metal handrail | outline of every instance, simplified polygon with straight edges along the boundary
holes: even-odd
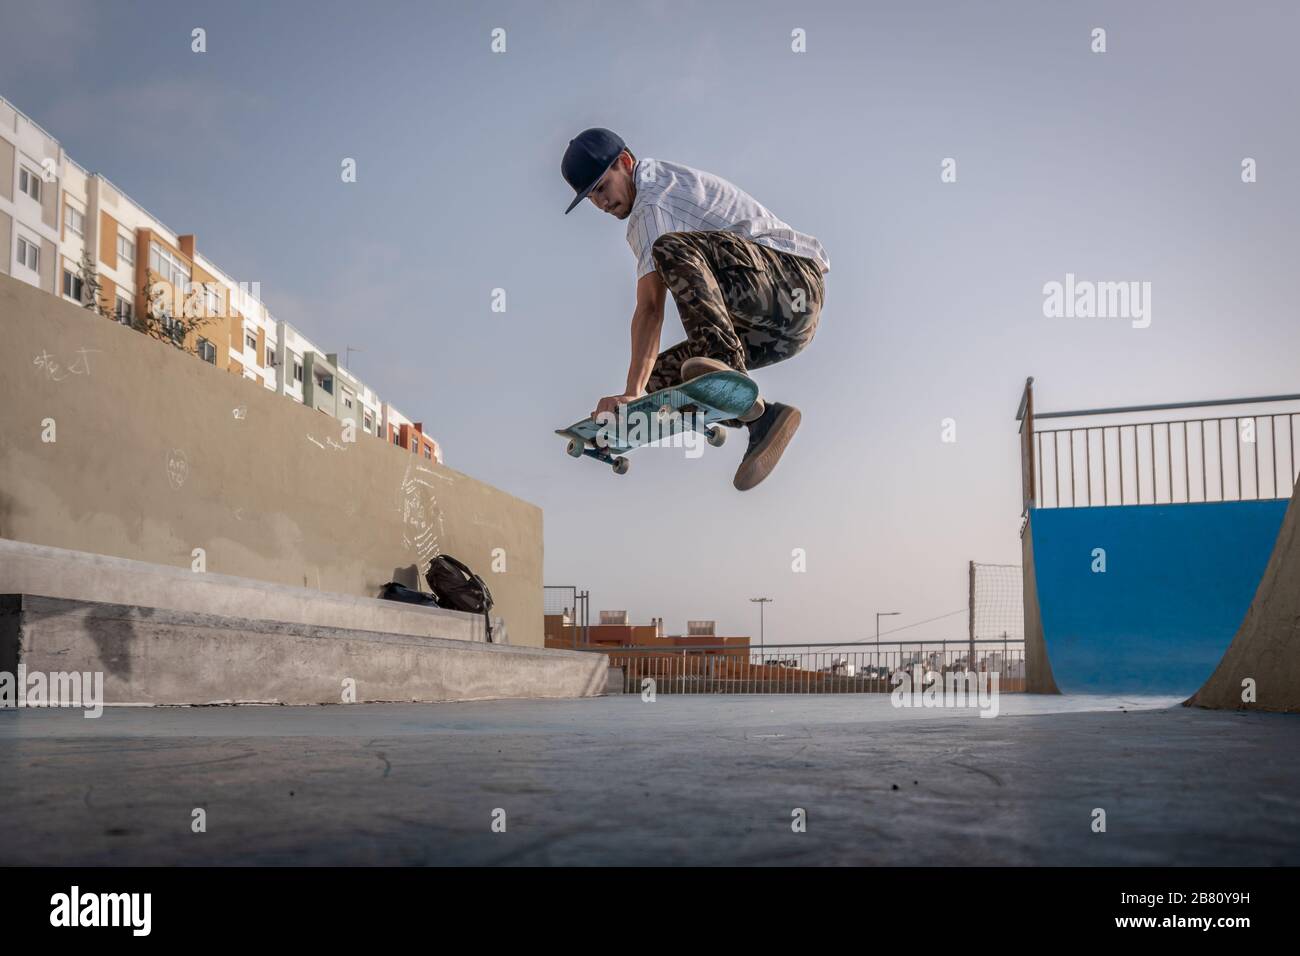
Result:
[[[1291,394],[1227,399],[1142,405],[1054,412],[1034,412],[1035,419],[1081,417],[1099,415],[1144,412],[1148,411],[1235,405],[1261,404],[1288,401],[1300,401],[1300,394]],[[1025,401],[1022,395],[1022,402],[1016,416],[1017,422],[1023,419]]]
[[[1174,419],[1111,424],[1084,425],[1055,429],[1039,430],[1035,432],[1038,436],[1121,428],[1144,428],[1177,424],[1189,424],[1236,421],[1247,419],[1280,418],[1298,413],[1285,412],[1263,412],[1255,414],[1189,419]]]

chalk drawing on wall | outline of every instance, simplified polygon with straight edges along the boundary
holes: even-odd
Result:
[[[183,450],[179,449],[172,449],[167,452],[166,465],[166,470],[169,482],[173,487],[178,489],[182,487],[189,476],[190,468],[188,460]]]
[[[438,504],[433,484],[428,477],[435,475],[430,469],[409,461],[398,489],[397,506],[402,522],[404,547],[415,552],[420,575],[426,573],[432,560],[439,552],[439,545],[444,535],[443,513]]]

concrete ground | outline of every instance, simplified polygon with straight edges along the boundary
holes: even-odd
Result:
[[[315,707],[107,709],[98,720],[59,710],[0,711],[0,864],[126,865],[143,864],[797,864],[1294,865],[1300,863],[1300,717],[1192,710],[1165,699],[1002,697],[999,717],[980,719],[975,711],[894,709],[886,696],[661,696],[650,704],[632,695],[589,699]],[[793,809],[806,810],[807,832],[792,833]],[[206,812],[206,833],[190,830],[195,807]],[[1093,833],[1094,808],[1105,810],[1106,833]],[[491,829],[496,811],[505,813],[506,833]]]

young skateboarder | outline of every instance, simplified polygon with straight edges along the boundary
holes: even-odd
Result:
[[[650,392],[725,368],[745,372],[787,359],[803,349],[814,337],[824,298],[824,276],[830,261],[817,239],[794,230],[746,193],[717,176],[678,164],[646,158],[637,160],[619,136],[604,128],[592,128],[571,139],[562,161],[562,175],[576,193],[565,214],[587,197],[603,211],[628,222],[627,240],[637,261],[636,304],[631,323],[631,357],[624,393],[600,399],[593,417]],[[753,488],[773,470],[801,421],[799,409],[760,398],[746,414],[725,424],[749,428],[749,444],[732,484],[741,491]],[[688,339],[657,355],[667,290],[672,293]]]

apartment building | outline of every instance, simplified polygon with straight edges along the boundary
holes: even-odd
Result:
[[[381,436],[416,455],[442,463],[441,451],[438,443],[425,434],[423,423],[414,422],[407,418],[391,404],[384,403],[382,407],[382,416],[380,424]]]
[[[163,331],[176,328],[176,341],[204,361],[342,421],[356,421],[358,431],[390,442],[417,455],[442,462],[438,443],[363,382],[286,321],[276,319],[260,297],[259,283],[238,283],[198,250],[196,234],[174,232],[99,173],[91,173],[71,159],[52,135],[0,97],[0,250],[0,272],[82,305],[97,305],[99,313],[126,325],[160,307]],[[176,318],[181,315],[198,320],[188,332]]]
[[[6,274],[51,293],[56,293],[60,220],[58,173],[62,163],[62,149],[55,139],[5,101],[0,99],[0,238],[4,251],[0,256],[0,268]]]

